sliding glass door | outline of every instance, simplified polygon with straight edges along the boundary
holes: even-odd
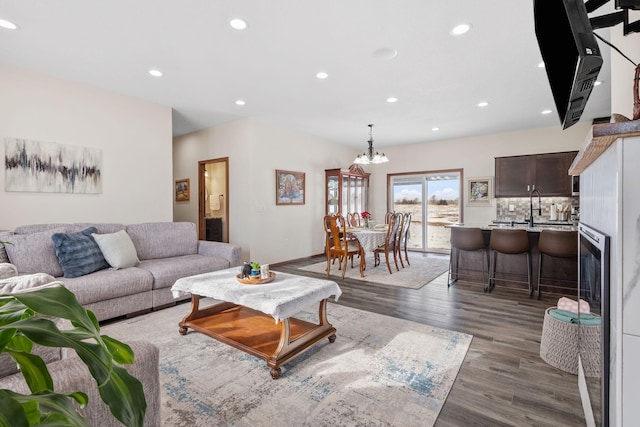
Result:
[[[445,251],[450,249],[450,232],[447,226],[461,221],[462,213],[460,203],[462,170],[449,170],[406,174],[398,174],[390,175],[389,186],[390,195],[389,199],[394,204],[387,209],[397,212],[410,212],[412,216],[407,247],[415,250],[432,251]]]

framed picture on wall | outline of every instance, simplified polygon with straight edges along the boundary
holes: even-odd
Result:
[[[175,181],[175,201],[190,201],[190,179],[181,179]]]
[[[493,177],[476,177],[474,178],[468,178],[467,183],[467,206],[491,206],[493,198]]]
[[[276,205],[301,205],[305,204],[305,173],[281,170],[276,170]]]

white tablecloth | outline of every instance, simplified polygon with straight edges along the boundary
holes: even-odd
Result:
[[[385,242],[387,231],[386,229],[379,230],[365,229],[352,229],[347,232],[356,237],[365,251],[373,251],[377,247]]]
[[[281,319],[285,319],[333,295],[337,301],[342,292],[337,283],[329,280],[319,279],[277,272],[274,281],[260,285],[250,285],[239,283],[236,278],[240,271],[241,267],[231,267],[233,268],[178,279],[171,289],[174,299],[185,293],[191,293],[245,306],[273,316],[277,323]]]

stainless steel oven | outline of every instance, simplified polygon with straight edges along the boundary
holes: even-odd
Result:
[[[609,297],[610,293],[609,284],[609,236],[581,222],[578,227],[579,235],[579,298],[588,301],[592,313],[601,316],[600,346],[601,366],[601,376],[600,381],[588,381],[584,378],[579,378],[583,406],[588,403],[588,407],[594,413],[596,426],[609,426],[609,392],[610,346],[610,304]],[[586,356],[586,345],[581,345],[582,337],[579,341],[579,351],[583,360]],[[580,338],[585,335],[584,330],[579,333]]]

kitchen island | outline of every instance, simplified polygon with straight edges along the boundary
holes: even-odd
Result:
[[[476,224],[468,223],[451,225],[450,227],[469,227],[480,228],[483,232],[487,253],[488,255],[491,232],[494,228],[513,229],[527,229],[531,254],[533,290],[537,293],[538,267],[538,259],[539,255],[538,244],[540,233],[544,230],[575,231],[577,227],[568,223],[549,222],[538,223],[531,227],[525,222],[520,223],[515,222],[495,222],[491,224]],[[577,280],[578,270],[577,259],[572,259],[545,257],[543,265],[543,292],[570,296],[574,298],[577,293]],[[512,257],[514,262],[505,262],[504,258],[499,259],[496,277],[503,280],[499,281],[495,288],[508,287],[528,291],[527,285],[516,281],[526,280],[527,271],[525,257],[520,255],[507,255],[501,254],[500,257]],[[460,279],[481,283],[480,253],[475,253],[460,251],[459,261]],[[456,270],[456,262],[455,249],[452,249],[452,272]],[[455,273],[452,274],[452,279],[456,280]],[[504,280],[513,279],[513,283]]]

